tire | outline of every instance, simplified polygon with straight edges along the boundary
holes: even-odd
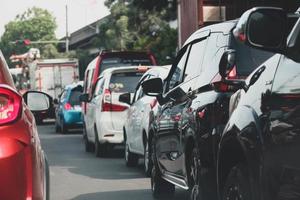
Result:
[[[102,144],[99,142],[97,130],[95,130],[95,156],[98,157],[103,157],[105,156],[107,152],[105,147],[107,146],[104,144]]]
[[[144,170],[147,177],[150,177],[151,175],[153,165],[152,158],[151,144],[150,141],[147,141],[144,147]]]
[[[199,180],[201,163],[200,160],[200,155],[198,149],[196,145],[195,144],[190,152],[190,156],[188,157],[187,164],[188,170],[187,168],[188,175],[187,173],[188,179],[189,190],[190,196],[190,200],[200,200],[204,199],[202,193],[200,185],[200,178]]]
[[[227,178],[223,191],[222,200],[253,200],[251,197],[251,193],[250,188],[251,188],[249,175],[247,167],[243,164],[239,164],[234,167],[231,170]]]
[[[56,120],[55,122],[55,131],[56,133],[60,133],[61,132],[61,128],[58,124]]]
[[[92,143],[88,141],[87,135],[84,135],[85,150],[87,152],[93,152],[94,151],[94,147]]]
[[[157,170],[155,166],[155,164],[152,169],[151,176],[151,186],[152,194],[155,199],[165,198],[173,196],[175,192],[175,185],[172,184],[163,179],[160,174]]]
[[[63,134],[67,134],[68,133],[68,129],[64,122],[62,120],[61,125],[61,133]]]
[[[130,152],[129,148],[129,144],[128,146],[127,142],[125,142],[125,154],[124,159],[125,157],[125,163],[127,167],[136,167],[138,165],[138,161],[139,159],[138,155],[135,154]]]

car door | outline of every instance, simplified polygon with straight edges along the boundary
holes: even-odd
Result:
[[[157,132],[155,136],[155,141],[156,155],[160,164],[162,165],[162,168],[166,169],[166,173],[177,174],[179,175],[182,174],[182,161],[180,161],[182,149],[181,151],[180,146],[180,140],[179,136],[180,132],[179,127],[180,115],[182,106],[181,102],[177,100],[178,93],[180,94],[181,87],[179,86],[182,82],[186,63],[190,47],[190,45],[187,45],[181,49],[171,70],[166,82],[166,93],[164,96],[167,101],[162,107],[157,122]]]
[[[99,108],[101,108],[101,100],[102,100],[101,96],[103,88],[104,82],[104,78],[102,77],[100,77],[97,82],[95,88],[94,92],[92,93],[92,97],[88,107],[87,110],[87,133],[88,131],[87,135],[90,140],[94,141],[95,137],[95,133],[94,130],[96,123],[96,114],[97,110],[99,113]]]

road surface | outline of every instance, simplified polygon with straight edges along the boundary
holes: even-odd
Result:
[[[107,158],[97,158],[91,153],[84,152],[84,145],[80,131],[75,131],[65,135],[55,133],[54,124],[46,124],[38,127],[42,146],[47,156],[50,167],[50,192],[51,200],[153,200],[150,188],[150,179],[145,177],[143,171],[142,160],[140,160],[140,165],[136,168],[130,168],[126,167],[123,158],[124,153],[121,146],[113,150]],[[188,199],[185,190],[177,189],[174,197],[167,199],[182,200]]]

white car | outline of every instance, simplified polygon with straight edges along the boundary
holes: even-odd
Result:
[[[141,79],[132,98],[129,98],[127,94],[123,94],[120,98],[120,100],[127,103],[131,105],[127,113],[127,115],[123,130],[124,131],[125,149],[125,161],[127,166],[136,166],[138,163],[139,157],[144,157],[144,167],[146,175],[149,176],[151,173],[152,167],[151,156],[151,152],[149,152],[149,147],[151,144],[152,136],[149,132],[149,127],[155,116],[157,112],[158,106],[157,102],[156,97],[152,97],[144,95],[141,87],[141,83],[146,80],[151,78],[160,77],[163,81],[167,76],[170,68],[169,64],[168,66],[159,66],[151,69],[147,71]],[[132,101],[128,103],[128,99],[132,99]]]
[[[84,136],[86,151],[91,153],[94,149],[96,157],[105,156],[114,145],[121,144],[124,142],[123,133],[123,128],[127,113],[128,105],[119,101],[119,96],[124,93],[134,93],[137,84],[142,76],[150,67],[138,66],[136,67],[120,67],[107,69],[101,73],[96,83],[91,99],[88,99],[88,95],[81,97],[81,100],[87,102],[85,121],[85,131]]]

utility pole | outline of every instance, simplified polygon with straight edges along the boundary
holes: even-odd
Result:
[[[66,8],[65,6],[66,10],[66,43],[65,41],[66,49],[66,53],[70,52],[69,51],[69,40],[68,25],[68,6],[66,2]]]

